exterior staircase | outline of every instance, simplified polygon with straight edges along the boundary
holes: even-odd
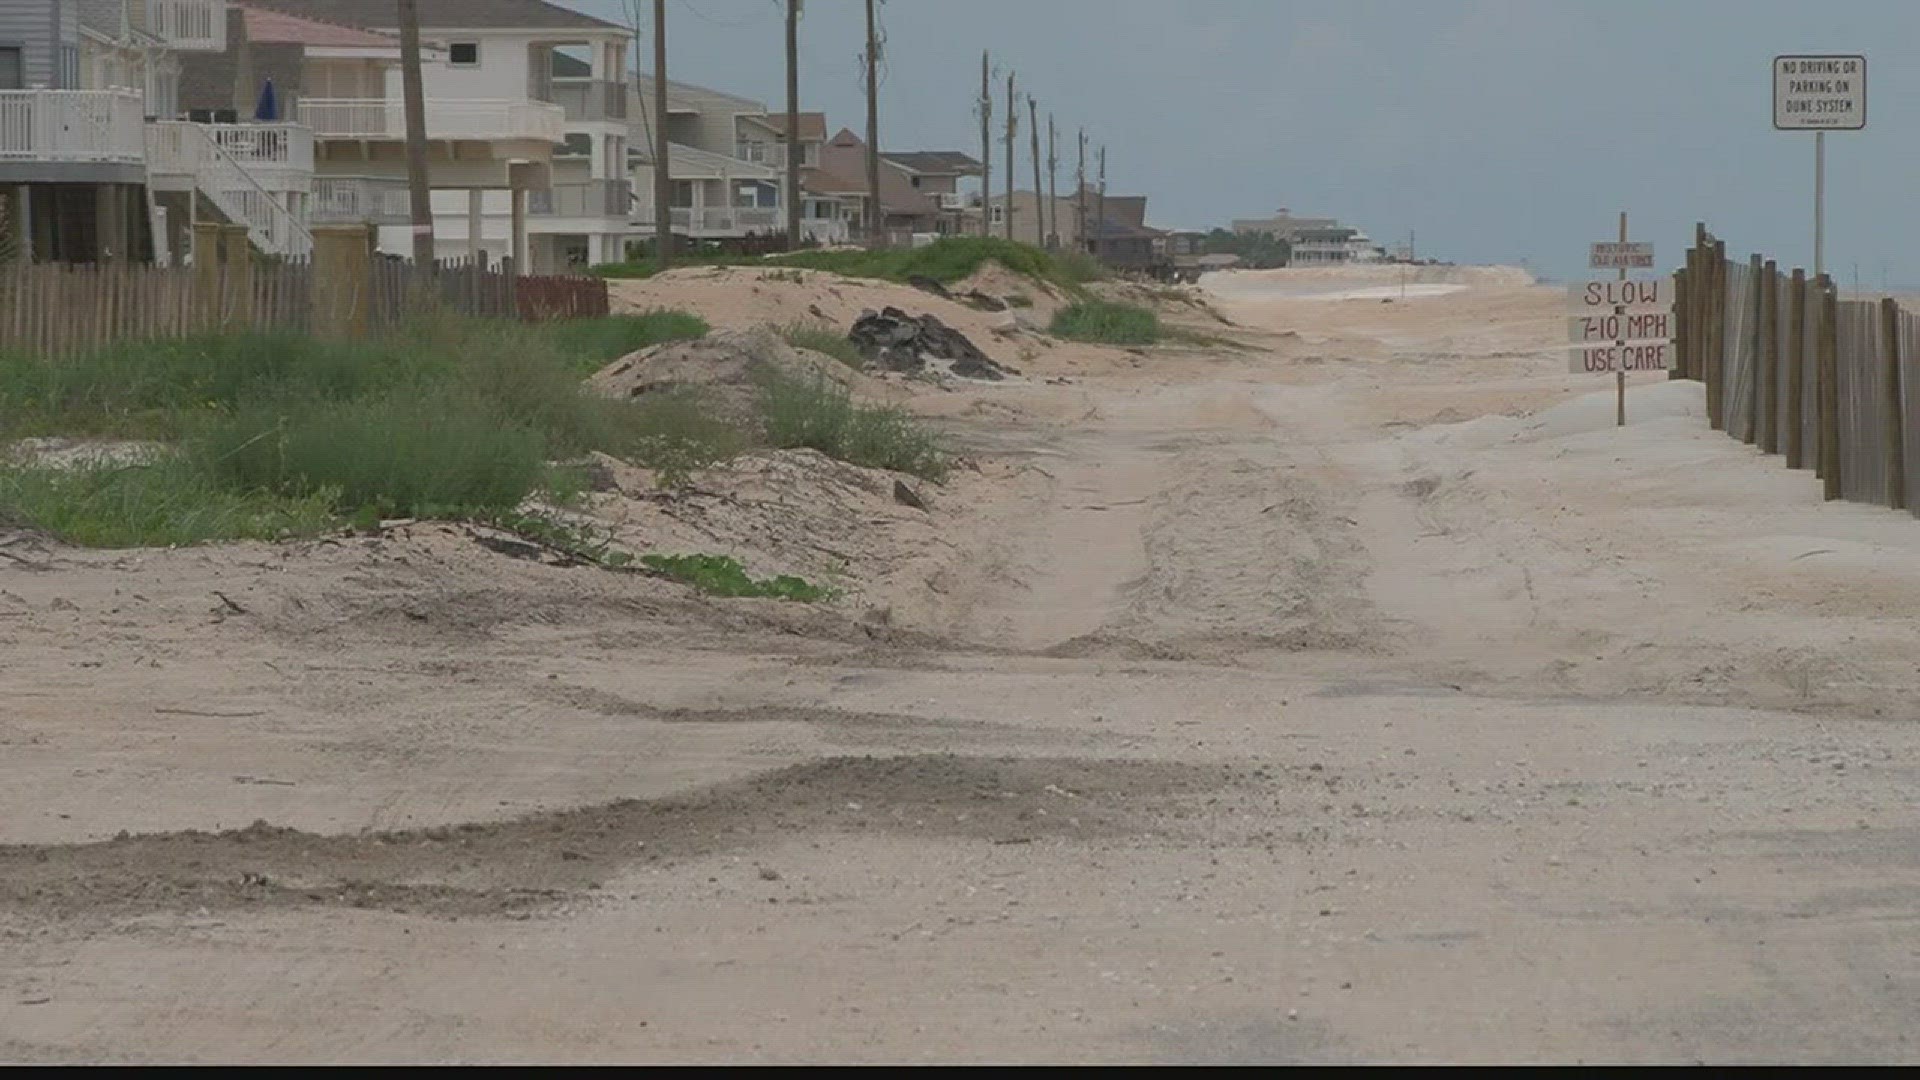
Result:
[[[254,246],[263,253],[287,257],[302,257],[312,253],[312,236],[308,226],[314,178],[313,132],[303,125],[284,123],[204,124],[182,121],[155,121],[147,126],[147,159],[152,192],[185,192],[203,199],[217,217],[246,227]]]

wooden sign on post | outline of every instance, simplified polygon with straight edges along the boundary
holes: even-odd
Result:
[[[1589,268],[1617,270],[1617,279],[1581,282],[1568,286],[1570,373],[1616,373],[1617,425],[1625,425],[1625,377],[1627,372],[1668,370],[1673,360],[1672,281],[1665,279],[1628,280],[1629,269],[1652,269],[1656,263],[1652,243],[1627,241],[1627,215],[1622,211],[1617,242],[1596,242],[1590,246]]]

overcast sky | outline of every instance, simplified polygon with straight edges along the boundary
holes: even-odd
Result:
[[[1772,131],[1770,60],[1777,53],[1862,53],[1868,57],[1869,127],[1828,136],[1828,268],[1842,283],[1920,283],[1920,66],[1920,0],[926,0],[887,0],[880,9],[887,42],[880,139],[886,149],[979,149],[973,107],[982,48],[1069,131],[1080,125],[1109,147],[1109,192],[1147,194],[1152,225],[1196,228],[1275,210],[1337,217],[1392,245],[1416,229],[1420,254],[1463,261],[1525,263],[1557,277],[1580,274],[1586,241],[1613,238],[1618,210],[1629,211],[1633,238],[1655,240],[1662,264],[1677,263],[1695,220],[1707,220],[1736,255],[1758,250],[1789,264],[1812,264],[1813,135]],[[783,106],[783,0],[668,0],[669,74]],[[825,110],[834,129],[864,125],[857,61],[864,31],[861,0],[808,0],[801,31],[802,107]],[[581,10],[619,19],[624,0],[560,0]],[[1017,181],[1032,186],[1023,128]]]

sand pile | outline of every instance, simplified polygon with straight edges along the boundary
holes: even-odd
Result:
[[[803,323],[826,326],[844,334],[863,313],[896,307],[916,315],[931,314],[982,346],[996,361],[1018,363],[1019,344],[1007,335],[1013,324],[1012,312],[989,312],[906,285],[870,279],[855,279],[820,271],[768,268],[723,267],[675,270],[642,280],[617,280],[609,283],[616,312],[634,312],[667,308],[693,312],[718,329],[743,329],[758,326]]]
[[[766,328],[716,332],[704,338],[655,346],[632,353],[604,367],[587,380],[588,389],[605,396],[627,400],[687,388],[700,390],[725,416],[747,422],[756,416],[755,396],[766,377],[776,376],[809,381],[822,378],[863,397],[887,397],[885,385],[819,353],[791,347]]]

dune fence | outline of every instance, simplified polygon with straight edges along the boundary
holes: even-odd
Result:
[[[1675,281],[1676,359],[1672,376],[1704,383],[1709,423],[1732,437],[1784,458],[1788,469],[1811,469],[1823,482],[1825,497],[1920,511],[1920,321],[1894,298],[1841,298],[1830,277],[1782,267],[1756,253],[1743,262],[1726,257],[1725,243],[1700,226]]]
[[[607,315],[611,309],[607,281],[598,277],[523,275],[506,259],[496,268],[465,259],[445,260],[417,270],[411,263],[376,254],[365,227],[316,228],[312,256],[295,259],[264,258],[253,252],[242,226],[202,225],[195,266],[175,268],[130,264],[17,264],[0,266],[0,350],[65,357],[126,341],[153,340],[221,330],[254,329],[356,335],[389,331],[429,312],[532,321]]]

